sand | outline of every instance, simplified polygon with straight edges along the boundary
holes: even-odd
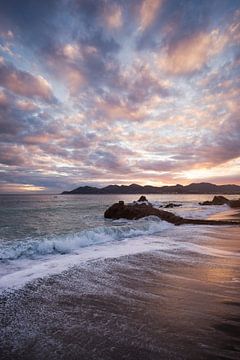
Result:
[[[112,259],[100,260],[81,265],[61,274],[38,280],[13,293],[1,297],[0,359],[94,359],[98,360],[131,359],[137,360],[158,359],[240,359],[240,265],[239,261],[240,237],[239,229],[234,227],[202,227],[194,226],[190,232],[188,226],[182,226],[181,231],[181,243],[192,241],[192,248],[187,247],[177,251],[173,249],[163,252],[158,251]]]

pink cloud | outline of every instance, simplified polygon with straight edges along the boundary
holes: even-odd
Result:
[[[53,94],[51,86],[47,80],[43,76],[39,75],[33,75],[28,72],[22,71],[16,68],[9,63],[5,62],[3,58],[0,58],[0,85],[18,95],[33,98],[31,97],[36,97],[40,99],[45,101],[49,101],[53,100]]]
[[[191,36],[180,41],[175,45],[164,51],[162,51],[156,56],[155,60],[158,67],[162,70],[173,75],[182,75],[192,73],[201,70],[203,66],[209,62],[211,58],[221,53],[228,42],[228,36],[221,34],[217,28],[209,33],[200,32]]]
[[[140,30],[144,31],[147,27],[151,25],[154,20],[156,15],[160,8],[163,2],[163,0],[144,0],[141,5],[140,12]]]
[[[121,7],[115,4],[113,5],[109,5],[104,9],[104,13],[103,17],[106,24],[108,28],[112,29],[116,29],[120,28],[123,24],[123,19]]]

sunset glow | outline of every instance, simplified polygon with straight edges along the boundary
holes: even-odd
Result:
[[[104,186],[110,184],[128,184],[133,183],[158,185],[206,181],[218,184],[231,183],[240,184],[240,97],[239,93],[240,75],[240,3],[234,0],[208,1],[149,0],[117,1],[70,0],[30,1],[9,0],[0,2],[0,193],[35,191],[59,192],[83,185]]]

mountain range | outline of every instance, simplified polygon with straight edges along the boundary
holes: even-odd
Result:
[[[184,186],[179,184],[171,186],[165,186],[159,187],[148,185],[142,186],[137,184],[125,185],[111,185],[101,188],[94,187],[88,186],[79,187],[70,191],[63,191],[62,193],[63,195],[70,194],[209,194],[240,194],[240,186],[232,184],[223,185],[219,185],[208,183],[201,182],[203,183],[192,183],[188,185]]]

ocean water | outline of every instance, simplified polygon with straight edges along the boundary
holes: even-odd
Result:
[[[138,195],[76,195],[72,196],[52,195],[0,195],[0,292],[19,288],[32,280],[49,275],[60,273],[69,268],[91,260],[111,258],[155,250],[165,251],[171,248],[179,248],[184,245],[175,234],[176,229],[173,225],[154,217],[149,217],[136,221],[119,220],[115,221],[104,219],[104,211],[113,203],[123,200],[127,203],[137,200]],[[199,206],[199,201],[211,200],[213,195],[147,195],[148,199],[156,207],[172,202],[182,203],[182,207],[170,209],[169,210],[184,217],[197,218],[206,218],[218,212],[223,212],[227,210],[227,206]],[[195,246],[190,243],[183,246]]]
[[[122,200],[129,202],[138,199],[137,195],[112,195],[70,196],[50,195],[22,196],[0,196],[0,359],[8,360],[69,360],[163,360],[167,359],[200,360],[239,359],[240,351],[240,295],[239,291],[240,277],[240,235],[239,226],[203,226],[187,225],[175,226],[153,217],[132,221],[122,219],[115,221],[104,219],[103,215],[106,208],[113,203]],[[182,216],[196,218],[216,217],[220,218],[239,219],[238,211],[232,211],[226,206],[199,206],[197,202],[211,199],[213,195],[149,195],[148,198],[156,207],[171,201],[181,203],[182,207],[169,209]]]

